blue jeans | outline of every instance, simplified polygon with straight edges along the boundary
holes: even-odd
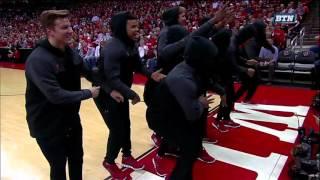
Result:
[[[91,57],[84,58],[84,61],[89,68],[89,69],[93,69],[91,68],[96,67],[97,58],[95,56],[91,56]]]
[[[314,52],[316,55],[317,53],[317,55],[319,59],[320,48],[319,44],[318,46],[314,46],[310,48],[310,51]]]
[[[315,77],[316,87],[318,89],[320,89],[320,58],[318,61],[317,59],[314,63],[314,77],[315,75],[314,79]]]

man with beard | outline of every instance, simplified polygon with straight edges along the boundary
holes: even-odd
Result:
[[[95,101],[96,104],[104,120],[110,131],[108,139],[106,155],[102,165],[108,170],[113,178],[120,179],[130,178],[125,176],[123,173],[115,163],[115,159],[116,159],[121,148],[123,153],[122,162],[122,166],[136,170],[143,169],[144,166],[131,156],[130,126],[129,107],[129,99],[132,100],[133,105],[141,101],[139,95],[131,89],[133,78],[133,72],[140,72],[150,77],[155,81],[158,82],[165,76],[158,71],[150,74],[142,64],[139,56],[138,49],[135,43],[139,36],[139,31],[137,18],[128,12],[122,12],[113,16],[111,20],[111,26],[113,38],[108,42],[106,46],[102,51],[103,62],[98,64],[101,75],[100,82],[103,90]]]

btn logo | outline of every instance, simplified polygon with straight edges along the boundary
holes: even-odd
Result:
[[[297,18],[296,14],[276,14],[274,19],[274,23],[296,23],[296,16]]]

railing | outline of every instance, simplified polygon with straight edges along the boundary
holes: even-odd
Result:
[[[295,53],[296,48],[298,44],[299,35],[298,37],[298,35],[296,36],[291,40],[288,48],[292,49]]]
[[[305,31],[305,27],[304,27],[300,30],[299,37],[299,42],[300,48],[301,50],[304,42]]]
[[[304,40],[305,32],[305,27],[303,27],[300,31],[298,35],[297,35],[292,39],[290,40],[288,44],[288,48],[292,49],[295,53],[296,52],[298,45],[300,49],[299,50],[301,51],[304,41],[303,38]]]

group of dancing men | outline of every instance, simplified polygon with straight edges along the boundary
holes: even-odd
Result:
[[[184,26],[187,11],[184,7],[179,6],[164,10],[162,17],[164,24],[157,41],[157,69],[153,72],[146,68],[140,59],[137,46],[137,42],[139,38],[139,25],[137,17],[129,12],[121,12],[114,15],[111,20],[112,39],[108,40],[101,50],[101,57],[97,63],[97,67],[89,70],[77,53],[67,45],[73,33],[68,10],[45,10],[40,17],[40,22],[47,35],[47,39],[41,40],[26,61],[26,78],[27,82],[26,97],[27,120],[31,136],[35,138],[42,152],[50,165],[50,179],[55,180],[62,180],[66,179],[65,167],[68,162],[70,180],[81,180],[83,159],[82,130],[79,114],[80,102],[85,99],[94,98],[95,103],[109,130],[105,157],[102,163],[113,179],[131,179],[130,175],[125,174],[114,161],[122,149],[122,166],[136,170],[143,169],[144,165],[131,155],[129,99],[134,106],[141,101],[141,97],[131,88],[135,71],[141,73],[148,77],[143,94],[145,103],[147,107],[146,116],[147,124],[154,132],[153,139],[159,147],[156,155],[152,161],[156,174],[171,180],[192,180],[192,168],[195,161],[199,160],[205,163],[212,163],[216,160],[208,154],[202,145],[202,141],[213,142],[214,140],[206,137],[206,130],[209,105],[213,102],[212,95],[207,95],[209,91],[217,94],[221,97],[221,101],[216,120],[212,125],[221,132],[227,132],[233,128],[239,128],[239,124],[231,120],[230,114],[236,101],[245,94],[244,101],[249,103],[259,83],[258,69],[260,60],[249,58],[245,48],[247,43],[254,41],[256,50],[263,47],[273,53],[276,49],[267,41],[266,32],[266,25],[261,21],[257,21],[244,27],[235,35],[226,25],[234,20],[234,14],[226,7],[222,7],[212,17],[204,18],[199,29],[189,33]],[[173,155],[178,159],[172,171],[166,172],[163,161],[167,155]],[[81,89],[80,82],[81,75],[85,77],[94,85],[89,89]],[[235,93],[234,86],[234,75],[241,79],[241,87]]]

